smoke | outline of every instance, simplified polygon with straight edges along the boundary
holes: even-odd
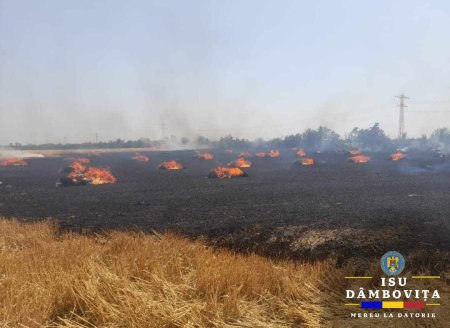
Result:
[[[5,148],[0,148],[0,160],[2,159],[17,158],[23,159],[32,158],[41,158],[45,157],[43,154],[27,151],[14,150]]]
[[[142,138],[159,139],[173,135],[193,139],[201,135],[213,139],[229,134],[241,138],[274,138],[325,125],[343,135],[356,126],[367,127],[378,121],[390,136],[395,136],[398,119],[394,95],[401,89],[415,94],[416,99],[422,95],[436,99],[448,93],[447,64],[448,46],[441,42],[445,35],[435,45],[433,36],[446,29],[445,11],[441,10],[432,24],[443,24],[439,29],[426,30],[431,9],[420,15],[412,15],[414,24],[398,23],[388,6],[381,5],[374,9],[382,19],[350,14],[346,6],[316,3],[308,6],[295,2],[282,6],[277,3],[192,2],[180,1],[83,2],[41,1],[2,1],[0,5],[0,144],[15,143],[73,143]],[[421,119],[407,113],[406,126],[411,136],[430,132],[449,115],[434,115]],[[421,26],[420,35],[403,26]],[[403,33],[407,38],[408,48],[401,44]]]

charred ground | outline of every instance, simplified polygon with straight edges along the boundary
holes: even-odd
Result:
[[[229,154],[218,150],[212,152],[216,157],[210,161],[194,158],[192,151],[150,152],[143,153],[151,158],[150,162],[138,162],[131,159],[134,153],[106,153],[90,157],[93,165],[110,167],[118,182],[112,185],[66,187],[56,187],[61,169],[69,164],[68,157],[40,158],[28,160],[28,167],[0,167],[0,216],[22,218],[29,220],[51,217],[58,220],[63,228],[86,231],[118,228],[163,231],[171,230],[194,237],[206,238],[209,242],[241,251],[255,251],[266,255],[313,259],[332,255],[343,259],[353,256],[363,257],[380,254],[393,249],[406,253],[413,251],[447,255],[450,246],[450,160],[436,157],[431,153],[409,154],[407,159],[394,163],[386,153],[369,154],[372,158],[371,162],[361,165],[348,162],[348,155],[343,153],[313,154],[316,164],[310,168],[294,164],[298,159],[293,150],[283,150],[279,158],[252,158],[253,167],[245,170],[249,177],[223,180],[205,178],[212,168],[229,163],[236,158],[237,153]],[[165,171],[157,169],[160,162],[176,159],[185,165],[185,169],[177,171]],[[448,259],[443,259],[442,265],[448,265]]]

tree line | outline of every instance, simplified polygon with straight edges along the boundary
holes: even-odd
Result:
[[[10,148],[25,150],[54,149],[96,149],[119,148],[141,148],[145,147],[162,148],[168,145],[176,145],[184,147],[200,146],[226,149],[287,148],[301,147],[307,150],[321,151],[340,150],[355,148],[373,151],[380,151],[412,146],[417,147],[435,147],[442,150],[450,150],[450,130],[446,128],[436,129],[428,138],[425,134],[419,138],[390,139],[380,127],[377,122],[372,126],[365,129],[356,127],[343,137],[331,129],[323,126],[316,129],[308,129],[301,133],[288,135],[283,138],[276,138],[269,140],[258,139],[254,140],[242,139],[228,135],[215,140],[211,140],[203,136],[192,139],[185,137],[179,138],[171,136],[162,140],[151,140],[147,138],[143,138],[136,140],[127,140],[118,139],[106,142],[65,143],[27,144],[14,143],[9,145]]]

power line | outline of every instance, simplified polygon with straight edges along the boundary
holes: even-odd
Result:
[[[419,110],[409,111],[408,109],[407,113],[450,113],[450,111],[433,110]]]
[[[404,109],[407,107],[405,103],[405,99],[409,99],[409,97],[406,97],[403,93],[399,96],[395,96],[400,99],[400,104],[397,106],[400,108],[399,115],[399,128],[398,137],[399,139],[403,139],[405,137],[404,118]]]

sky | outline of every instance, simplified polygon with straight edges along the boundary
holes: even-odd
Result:
[[[354,127],[366,128],[378,121],[389,136],[396,137],[398,129],[398,100],[394,97],[402,92],[410,97],[405,118],[406,133],[410,136],[419,136],[450,124],[450,44],[447,40],[450,29],[450,1],[395,1],[252,1],[182,1],[122,1],[0,0],[0,145],[9,143],[78,142],[116,139],[161,138],[164,123],[166,135],[194,137],[201,135],[213,138],[230,134],[242,138],[274,138],[325,125],[344,135]]]

